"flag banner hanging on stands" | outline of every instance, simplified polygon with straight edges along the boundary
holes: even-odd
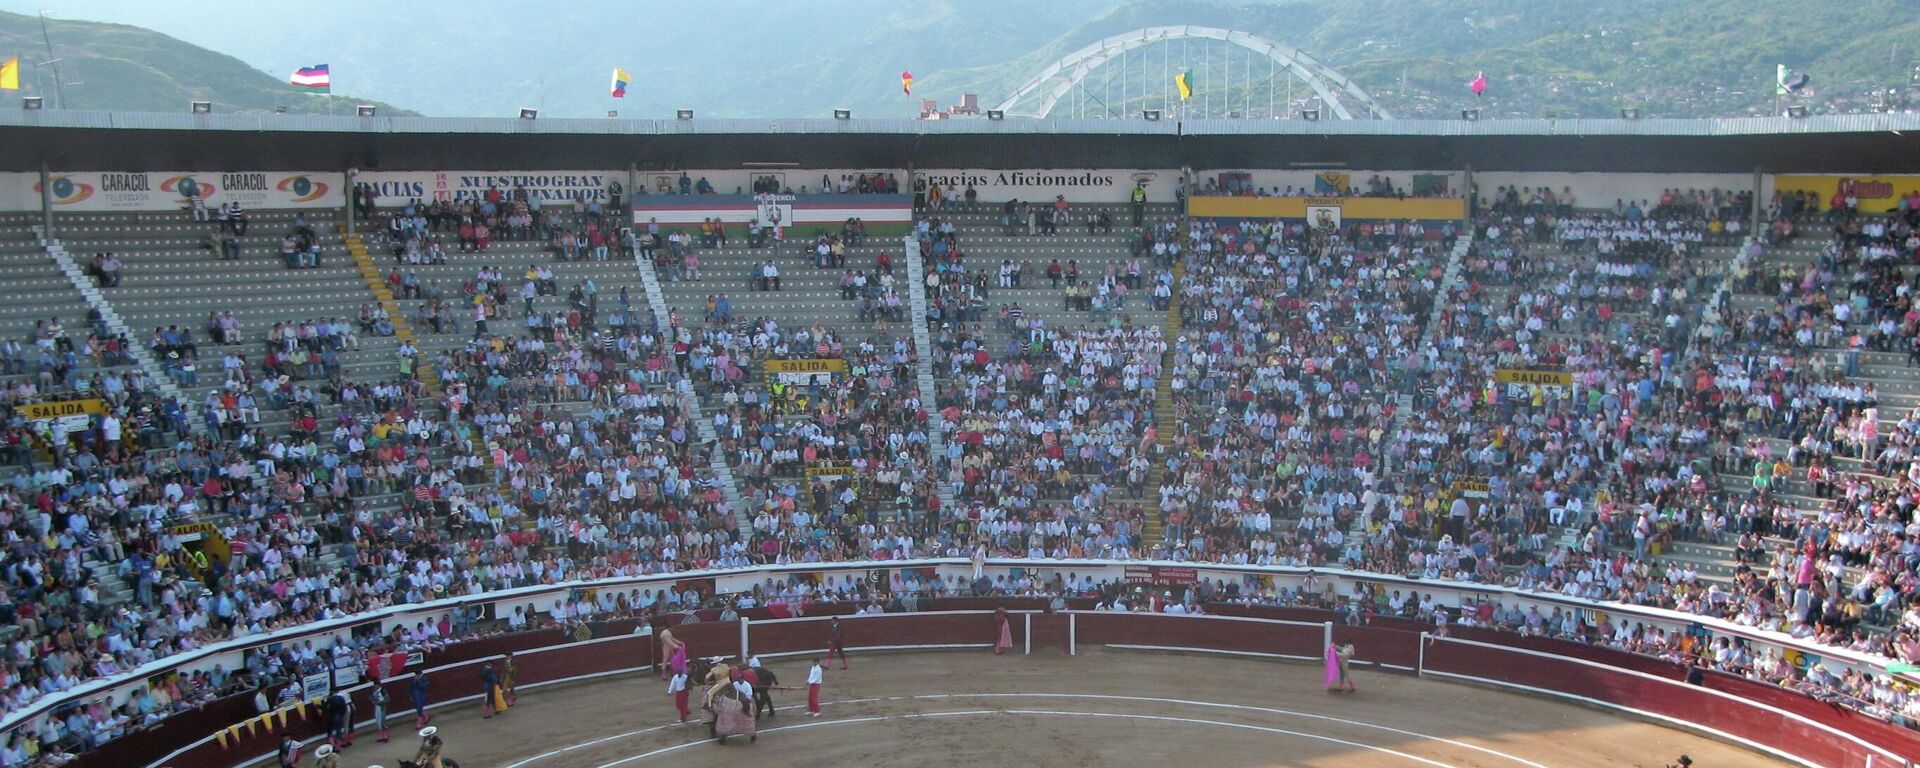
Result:
[[[1180,100],[1185,101],[1191,98],[1193,91],[1193,76],[1191,70],[1186,70],[1176,74],[1176,85],[1179,95]]]
[[[290,77],[290,84],[317,93],[330,93],[330,74],[329,65],[321,64],[311,67],[305,67],[295,70]]]
[[[903,70],[900,77],[903,93],[911,96],[911,87],[914,81],[914,75],[909,71]]]
[[[9,90],[16,90],[20,88],[19,82],[20,66],[19,58],[15,56],[0,62],[0,89]]]
[[[1481,96],[1487,88],[1487,81],[1483,72],[1479,72],[1469,85],[1471,91],[1477,97]]]
[[[617,67],[613,69],[610,89],[612,98],[624,98],[628,84],[632,81],[627,71],[622,68]]]

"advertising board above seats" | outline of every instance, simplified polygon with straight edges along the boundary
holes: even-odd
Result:
[[[1736,193],[1753,189],[1752,174],[1715,174],[1693,173],[1658,174],[1644,173],[1476,172],[1473,178],[1482,206],[1488,205],[1503,187],[1525,190],[1547,188],[1563,199],[1568,191],[1574,195],[1574,209],[1604,211],[1637,203],[1645,207],[1655,203],[1669,190],[1684,192],[1695,190],[1709,191],[1717,189]]]
[[[1345,221],[1384,220],[1415,220],[1427,222],[1461,221],[1464,217],[1466,202],[1458,198],[1284,197],[1196,196],[1190,200],[1189,211],[1193,216],[1205,218],[1312,220],[1316,226],[1338,226]]]
[[[484,199],[489,189],[499,189],[503,197],[523,188],[530,197],[536,197],[544,201],[569,203],[577,197],[584,196],[587,201],[605,204],[611,199],[611,185],[617,183],[624,188],[627,183],[626,171],[590,170],[570,171],[445,171],[361,172],[355,178],[355,184],[370,184],[377,195],[377,204],[382,207],[400,207],[413,200],[425,202],[441,201],[464,202]]]
[[[186,208],[188,195],[201,195],[210,209],[233,202],[249,209],[279,209],[344,207],[344,174],[321,172],[215,172],[147,171],[143,172],[52,172],[49,199],[55,212],[176,211]],[[0,211],[38,211],[43,201],[39,175],[32,173],[0,173]]]
[[[1337,226],[1348,220],[1415,220],[1431,222],[1459,221],[1465,217],[1466,204],[1457,190],[1460,183],[1455,175],[1443,172],[1386,174],[1365,172],[1297,170],[1254,170],[1250,171],[1204,171],[1196,173],[1189,212],[1196,217],[1231,219],[1271,219],[1310,220],[1317,226]]]
[[[911,198],[905,195],[855,194],[834,194],[788,195],[782,194],[736,195],[732,194],[676,195],[645,195],[632,200],[632,221],[637,226],[656,224],[666,227],[689,227],[715,219],[728,230],[737,234],[753,223],[770,228],[779,223],[789,230],[832,229],[851,219],[859,219],[872,236],[905,234],[912,226]]]
[[[1836,197],[1856,199],[1859,212],[1882,213],[1896,211],[1902,199],[1920,193],[1920,176],[1905,175],[1780,175],[1774,178],[1774,191],[1784,193],[1811,193],[1818,197],[1820,210],[1829,210]]]

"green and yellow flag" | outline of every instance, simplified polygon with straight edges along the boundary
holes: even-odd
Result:
[[[1193,90],[1193,78],[1191,70],[1184,70],[1176,75],[1176,86],[1178,90],[1180,100],[1185,101],[1191,98]]]

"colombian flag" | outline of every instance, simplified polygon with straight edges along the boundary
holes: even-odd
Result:
[[[1181,72],[1176,75],[1176,84],[1179,94],[1179,98],[1183,101],[1190,99],[1193,91],[1193,78],[1191,70],[1187,70]]]
[[[330,93],[330,67],[324,63],[310,67],[303,67],[293,72],[290,78],[290,84],[308,90],[309,92]]]
[[[611,97],[616,98],[623,98],[626,94],[626,89],[631,80],[629,74],[622,68],[613,68],[611,86]]]
[[[911,86],[914,81],[914,77],[910,71],[903,70],[900,77],[903,91],[906,95],[911,95]]]
[[[9,90],[16,90],[20,89],[19,80],[20,69],[19,58],[15,56],[0,62],[0,89]]]

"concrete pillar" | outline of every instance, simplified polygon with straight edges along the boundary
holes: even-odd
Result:
[[[1461,229],[1463,234],[1472,233],[1477,205],[1477,196],[1474,185],[1473,167],[1468,164],[1463,167],[1463,176],[1461,193],[1465,202],[1464,218]]]
[[[1764,195],[1764,175],[1761,167],[1757,166],[1753,169],[1752,186],[1753,204],[1750,211],[1751,220],[1748,235],[1754,237],[1759,237],[1764,219],[1764,209],[1770,202]]]
[[[39,173],[39,183],[41,202],[43,240],[51,240],[55,238],[52,210],[51,175],[49,165],[43,161],[40,166]]]
[[[637,190],[638,177],[637,163],[630,163],[627,172],[626,195],[626,211],[633,211],[634,201]],[[628,213],[623,213],[624,222],[622,226],[631,226],[634,222],[633,217]]]
[[[356,212],[354,208],[355,191],[357,184],[357,168],[349,167],[346,171],[346,180],[344,193],[347,201],[345,208],[346,220],[345,231],[348,236],[356,235]]]

